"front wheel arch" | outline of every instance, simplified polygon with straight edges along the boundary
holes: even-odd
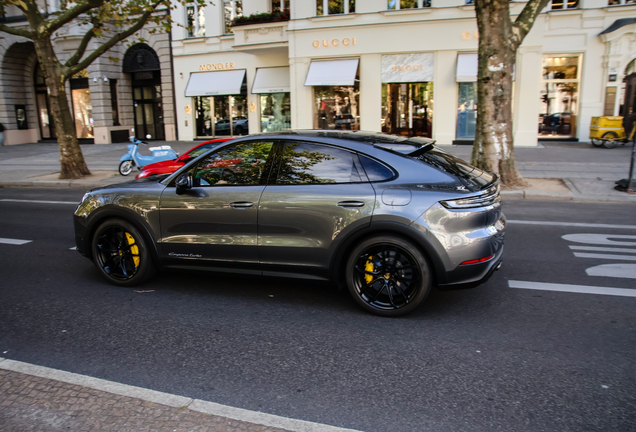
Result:
[[[161,256],[155,239],[147,225],[140,220],[135,213],[118,208],[103,208],[92,215],[86,229],[86,233],[84,237],[84,249],[87,253],[89,258],[93,261],[92,250],[92,240],[98,227],[107,219],[114,218],[123,219],[133,225],[140,233],[143,237],[145,242],[148,244],[152,259],[156,267],[160,267],[161,263]]]

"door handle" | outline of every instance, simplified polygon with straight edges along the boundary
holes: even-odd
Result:
[[[336,204],[339,206],[345,208],[357,208],[362,207],[366,204],[365,203],[361,201],[343,201]]]
[[[253,206],[253,203],[251,202],[234,202],[229,205],[233,208],[241,209],[244,208],[248,208]]]

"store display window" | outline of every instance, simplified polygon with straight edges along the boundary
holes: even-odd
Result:
[[[268,132],[288,130],[291,128],[291,113],[290,92],[282,92],[280,93],[259,94],[260,106],[261,132]]]
[[[458,82],[458,102],[457,125],[457,129],[456,133],[457,139],[473,140],[475,138],[477,103],[477,82]]]
[[[433,105],[433,82],[412,82],[410,83],[382,83],[382,129],[384,133],[408,136],[415,136],[432,137]]]
[[[247,97],[242,95],[235,95],[233,96],[195,97],[195,115],[196,133],[197,137],[231,136],[244,135],[248,135],[248,114]]]
[[[360,126],[359,105],[359,83],[357,79],[353,86],[314,86],[314,129],[359,130]]]
[[[538,133],[540,138],[576,138],[576,128],[579,105],[580,73],[580,63],[581,57],[577,55],[544,55],[542,69],[543,73],[540,94],[540,109]]]

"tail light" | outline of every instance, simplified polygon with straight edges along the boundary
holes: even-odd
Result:
[[[470,260],[462,262],[460,265],[466,265],[480,263],[485,262],[491,260],[494,256],[495,255],[492,255],[479,259]]]
[[[457,199],[440,201],[443,206],[449,209],[466,209],[484,207],[499,205],[501,201],[500,194],[500,186],[496,184],[482,191],[479,195],[470,197]]]

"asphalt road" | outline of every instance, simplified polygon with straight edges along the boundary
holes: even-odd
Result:
[[[210,273],[163,272],[137,289],[117,288],[102,280],[93,264],[73,250],[72,212],[83,190],[0,189],[0,357],[12,359],[142,387],[278,415],[367,431],[585,431],[633,430],[636,419],[636,296],[634,273],[636,246],[636,206],[627,204],[520,201],[506,201],[503,208],[509,220],[504,265],[487,284],[473,290],[432,293],[422,307],[404,318],[388,319],[366,314],[344,293],[325,283],[301,280],[238,276]],[[579,286],[602,288],[603,294],[561,292]],[[9,244],[1,239],[32,240],[24,244]],[[10,200],[53,201],[57,203],[19,202]],[[523,221],[542,221],[550,224],[528,224]]]

